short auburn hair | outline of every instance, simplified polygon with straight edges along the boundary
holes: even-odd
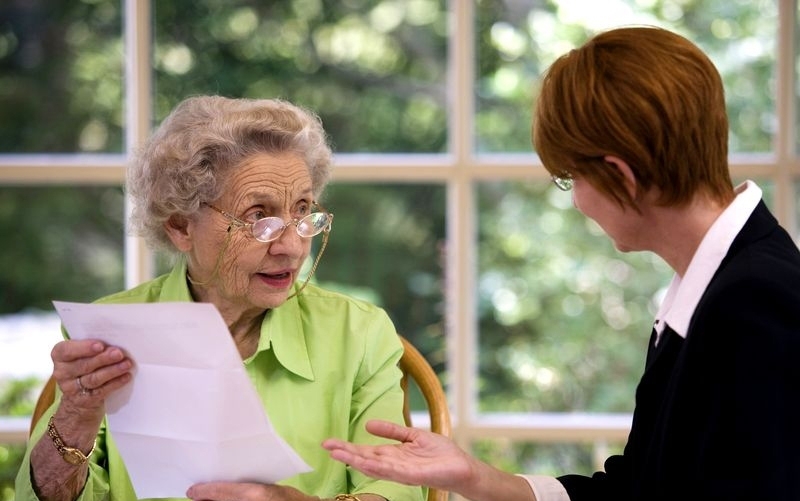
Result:
[[[728,166],[728,124],[722,80],[713,63],[698,47],[684,37],[661,28],[638,26],[615,29],[598,34],[582,46],[558,58],[548,70],[542,82],[534,111],[532,141],[546,169],[554,176],[577,175],[624,206],[636,207],[636,203],[624,188],[618,170],[610,168],[603,158],[608,155],[617,156],[629,164],[639,185],[646,190],[655,187],[661,192],[659,203],[666,205],[683,205],[697,193],[702,192],[725,204],[734,197]]]

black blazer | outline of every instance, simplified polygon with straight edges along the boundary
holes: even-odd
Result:
[[[604,470],[590,477],[575,475],[559,477],[573,501],[620,500],[652,501],[665,500],[758,500],[779,501],[800,500],[800,251],[761,201],[735,240],[697,306],[684,340],[667,326],[656,348],[651,337],[645,370],[637,389],[631,432],[622,455],[609,457]]]

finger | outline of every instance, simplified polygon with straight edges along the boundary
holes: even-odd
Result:
[[[190,486],[186,493],[187,498],[195,500],[221,500],[226,498],[219,497],[226,490],[216,482],[211,483],[201,483]]]
[[[82,396],[86,397],[90,397],[96,400],[104,400],[107,396],[121,388],[127,384],[132,380],[132,374],[127,373],[106,382],[100,386],[91,388],[88,388],[84,385],[77,393]]]
[[[330,449],[330,455],[332,458],[344,463],[351,465],[356,464],[363,464],[363,461],[369,459],[379,460],[381,456],[378,451],[371,447],[366,446],[360,447],[351,446],[349,447]]]
[[[51,351],[51,358],[54,363],[61,362],[70,362],[95,355],[102,352],[106,348],[103,342],[96,340],[73,340],[71,339],[58,342],[53,347]]]
[[[132,363],[125,355],[122,350],[116,347],[105,347],[102,351],[91,356],[76,359],[69,362],[55,360],[53,373],[63,390],[67,390],[70,385],[75,385],[76,377],[81,377],[82,386],[89,389],[101,386],[107,381],[116,377],[130,370]]]
[[[51,356],[54,366],[54,375],[59,379],[71,379],[91,372],[102,366],[119,362],[125,358],[125,354],[119,348],[105,345],[99,341],[78,340],[80,341],[66,340],[56,344],[51,351]]]
[[[388,461],[398,461],[397,457],[401,452],[398,445],[380,445],[376,446],[364,445],[358,445],[348,442],[339,440],[323,443],[329,451],[331,457],[339,461],[349,464],[357,461],[360,465],[363,460]]]
[[[80,381],[86,389],[97,389],[105,386],[109,383],[124,375],[129,373],[133,367],[133,361],[127,358],[125,358],[117,362],[100,366],[93,370],[82,375]],[[108,358],[112,359],[119,358],[121,354],[111,355]]]
[[[366,424],[366,430],[372,434],[381,437],[396,440],[402,442],[406,442],[413,441],[418,434],[416,429],[396,424],[388,421],[380,420],[369,420]]]
[[[348,465],[353,465],[354,461],[357,456],[354,452],[344,447],[340,448],[327,448],[330,452],[330,457],[338,461]]]
[[[352,445],[350,443],[340,439],[332,438],[328,438],[323,441],[321,445],[327,450],[342,449],[346,449],[348,445]]]
[[[398,445],[358,445],[346,441],[334,439],[324,441],[322,446],[330,452],[334,452],[346,454],[350,457],[373,458],[396,455],[397,451]]]
[[[81,376],[79,376],[74,379],[78,388],[78,392],[83,395],[91,394],[91,388],[86,388],[88,387],[84,386],[81,380]]]
[[[105,367],[120,363],[127,359],[126,355],[120,348],[112,346],[108,346],[102,351],[94,356],[83,359],[79,361],[83,364],[83,368],[85,373],[93,372]]]
[[[352,453],[346,450],[339,449],[331,452],[331,457],[346,464],[370,477],[412,485],[414,485],[413,476],[408,473],[402,466],[398,467],[390,459],[386,458],[375,457],[371,454],[364,455],[357,453]]]
[[[266,486],[261,484],[229,482],[207,482],[191,485],[185,494],[188,498],[196,500],[203,500],[226,501],[256,499],[256,493],[263,491]]]

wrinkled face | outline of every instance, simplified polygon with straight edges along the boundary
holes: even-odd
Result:
[[[190,276],[196,283],[192,287],[197,300],[213,302],[219,309],[231,312],[272,309],[285,302],[302,266],[310,251],[311,239],[299,237],[295,225],[289,225],[276,240],[265,243],[254,239],[250,227],[232,226],[229,218],[207,207],[202,207],[198,216],[193,222],[192,248],[188,259]],[[260,153],[247,158],[233,170],[222,197],[210,203],[246,223],[251,223],[268,216],[278,217],[287,222],[307,215],[313,201],[312,184],[307,165],[299,154],[286,152],[275,154]]]

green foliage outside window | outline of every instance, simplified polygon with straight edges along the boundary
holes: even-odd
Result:
[[[450,106],[447,84],[449,17],[447,0],[180,0],[153,3],[154,122],[159,122],[178,101],[191,94],[216,93],[231,96],[285,98],[319,112],[338,153],[447,153]],[[478,203],[477,226],[479,361],[478,409],[483,412],[580,411],[629,412],[653,313],[670,272],[649,254],[619,254],[593,224],[571,208],[569,197],[542,183],[490,181],[475,184]],[[610,25],[636,21],[676,29],[697,42],[719,66],[728,91],[732,152],[770,152],[775,125],[774,77],[777,12],[775,1],[605,0],[595,2],[475,0],[475,142],[478,153],[530,152],[530,109],[539,75],[556,56],[581,43],[600,27],[585,5],[614,16]],[[57,2],[15,2],[0,4],[0,153],[119,153],[124,151],[122,4],[119,0],[64,0]],[[379,185],[333,182],[324,202],[336,215],[331,241],[315,278],[318,283],[370,299],[386,308],[401,331],[445,374],[443,277],[445,249],[446,187],[434,184]],[[88,301],[123,287],[123,200],[121,187],[1,186],[0,191],[0,232],[7,243],[0,249],[0,314],[50,308],[51,299]],[[551,472],[589,470],[592,459],[584,446],[527,444],[483,441],[474,445],[478,455],[510,470]],[[0,381],[0,415],[26,415],[30,410],[36,381]],[[0,500],[10,499],[21,448],[0,446]]]
[[[642,253],[623,255],[617,252],[595,224],[571,208],[571,196],[546,184],[495,183],[479,187],[479,258],[480,409],[489,412],[544,412],[566,411],[631,412],[635,385],[643,368],[644,355],[657,302],[657,292],[668,285],[669,275],[666,267],[654,255]]]

